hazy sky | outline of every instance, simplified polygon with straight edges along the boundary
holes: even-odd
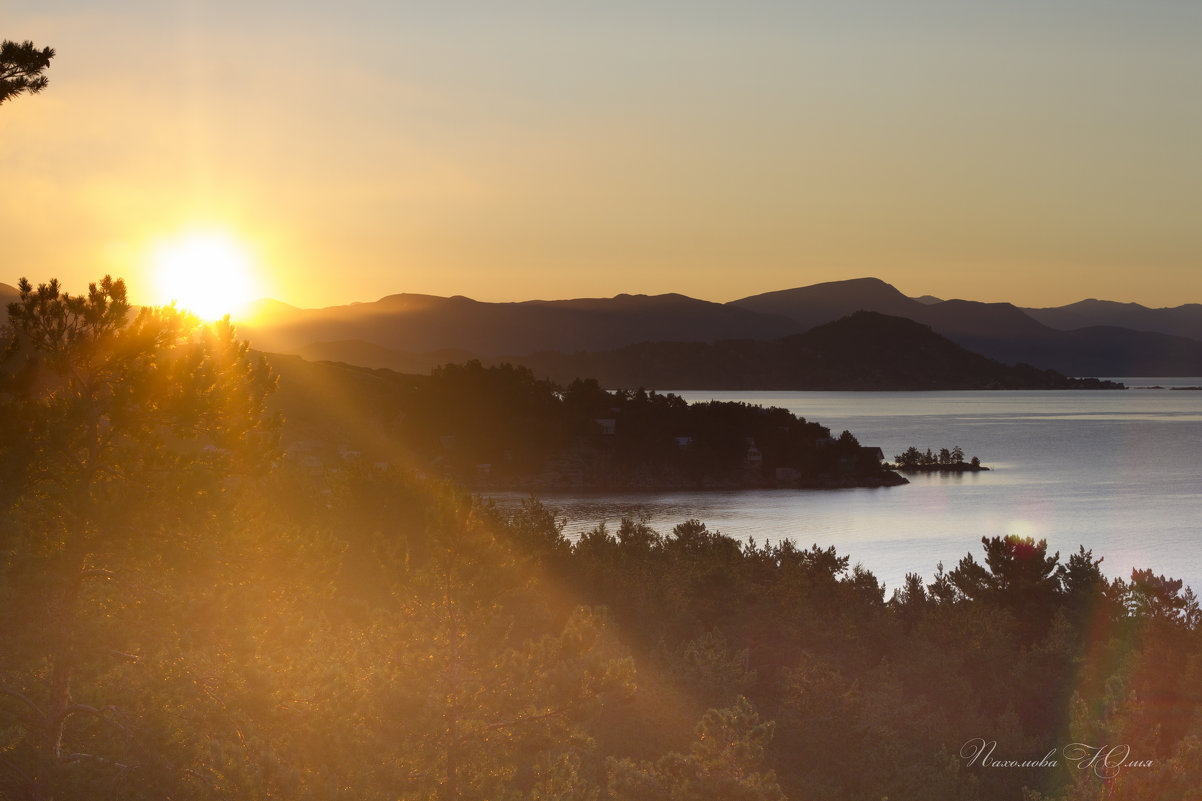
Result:
[[[136,299],[148,299],[148,254],[163,240],[197,229],[224,231],[247,245],[260,267],[261,292],[304,307],[368,299],[403,291],[507,300],[675,291],[721,302],[774,289],[873,274],[910,293],[1055,306],[1089,296],[1162,305],[1202,301],[1202,3],[1096,0],[880,2],[464,2],[191,0],[41,0],[5,5],[0,37],[56,47],[47,92],[0,106],[0,282],[59,277],[75,288],[107,272],[127,277]]]

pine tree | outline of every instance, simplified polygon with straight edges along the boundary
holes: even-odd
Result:
[[[0,45],[0,105],[25,91],[31,94],[39,92],[47,86],[49,80],[42,74],[56,53],[52,48],[37,49],[31,40],[20,44],[5,39]]]
[[[1,371],[0,413],[7,425],[0,453],[5,482],[0,501],[0,589],[7,611],[0,620],[6,655],[0,663],[0,689],[23,734],[4,755],[5,768],[21,778],[21,795],[36,799],[68,797],[70,787],[90,787],[103,776],[113,781],[137,768],[146,787],[156,787],[156,753],[137,741],[127,710],[113,699],[130,697],[119,686],[127,664],[142,662],[142,654],[162,645],[165,629],[155,629],[174,575],[186,572],[204,550],[204,535],[231,506],[239,471],[262,468],[273,443],[264,403],[275,382],[264,362],[235,339],[228,322],[211,329],[171,307],[141,310],[132,320],[124,282],[106,277],[80,296],[63,292],[56,280],[35,288],[22,278],[19,300],[9,306],[9,345]]]

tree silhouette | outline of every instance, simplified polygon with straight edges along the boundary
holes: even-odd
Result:
[[[19,44],[5,39],[0,45],[0,104],[24,92],[32,94],[39,92],[47,86],[49,80],[41,73],[48,67],[56,52],[51,48],[37,49],[31,40]]]

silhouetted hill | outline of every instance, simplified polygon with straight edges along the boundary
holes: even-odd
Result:
[[[0,282],[0,319],[7,319],[7,305],[19,299],[19,292],[17,288]]]
[[[607,387],[652,387],[668,389],[919,390],[1007,388],[1062,388],[1088,386],[1057,374],[1025,366],[1008,366],[969,351],[911,320],[869,312],[859,312],[800,334],[773,341],[729,340],[712,343],[643,343],[608,352],[566,354],[550,352],[507,359],[531,367],[536,373],[563,383],[577,377],[594,377]]]
[[[1041,362],[1066,365],[1065,371],[1075,375],[1112,376],[1202,376],[1202,341],[1151,332],[1133,331],[1122,328],[1097,326],[1065,332],[1057,340],[1034,343],[1026,353],[1015,350],[1016,357],[1031,360],[1039,353]]]
[[[1007,364],[1025,363],[1071,375],[1197,375],[1202,373],[1202,348],[1188,340],[1166,334],[1097,326],[1071,331],[1052,328],[1012,304],[954,300],[925,303],[906,297],[887,284],[876,279],[857,279],[755,296],[732,302],[744,308],[769,310],[792,318],[801,324],[825,322],[836,317],[835,309],[861,309],[903,316],[928,325],[935,331],[966,348]],[[1184,307],[1183,317],[1189,320],[1189,307]]]
[[[1202,342],[1165,334],[1114,327],[1096,326],[1066,331],[1051,329],[1010,304],[987,304],[965,301],[947,301],[930,306],[920,318],[935,330],[967,348],[1007,363],[1025,362],[1072,375],[1114,376],[1197,375],[1202,368]]]
[[[1048,308],[1029,308],[1023,310],[1033,318],[1052,328],[1067,330],[1098,326],[1120,327],[1140,331],[1153,332],[1202,340],[1202,304],[1192,303],[1170,308],[1149,308],[1136,303],[1126,303],[1089,299],[1065,306]]]
[[[271,351],[296,352],[312,343],[360,341],[399,351],[422,352],[450,349],[490,355],[532,352],[552,347],[574,350],[604,350],[643,341],[711,341],[724,338],[771,338],[797,331],[797,325],[790,320],[678,295],[620,295],[614,298],[510,303],[486,303],[459,296],[446,298],[424,295],[405,294],[388,296],[372,303],[290,312],[272,321],[247,323],[240,327],[258,346]]]
[[[676,294],[640,295],[513,303],[487,303],[460,296],[447,298],[413,294],[390,295],[374,302],[307,310],[261,300],[253,309],[259,316],[239,329],[263,350],[306,354],[312,358],[423,372],[444,361],[459,361],[474,353],[491,359],[506,354],[525,356],[547,352],[596,354],[644,343],[714,343],[726,340],[776,340],[863,310],[916,320],[967,349],[1004,363],[1025,363],[1071,375],[1202,375],[1202,342],[1153,331],[1146,332],[1094,325],[1071,331],[1052,328],[1013,304],[909,298],[878,278],[862,278],[762,294],[720,305]],[[1124,310],[1129,319],[1178,321],[1182,330],[1190,330],[1196,305],[1172,310]],[[1079,317],[1093,306],[1077,304]],[[662,347],[654,358],[662,361],[668,349]]]
[[[957,341],[962,337],[983,337],[1025,339],[1042,337],[1049,329],[1010,303],[987,303],[954,299],[922,307],[914,319],[923,322],[942,334]]]
[[[251,302],[240,309],[232,317],[240,320],[247,319],[253,319],[259,327],[284,324],[291,320],[293,316],[303,312],[300,308],[269,298],[262,298]]]
[[[1051,364],[1039,356],[1040,347],[1046,347],[1049,341],[1063,339],[1062,332],[1053,331],[1026,315],[1023,311],[1009,303],[987,303],[959,300],[947,300],[924,308],[912,318],[927,324],[935,331],[966,348],[1007,364],[1023,362],[1040,365]],[[1034,354],[1038,357],[1033,360],[1029,357]]]
[[[904,295],[891,285],[879,279],[870,277],[843,281],[827,282],[809,286],[760,294],[732,301],[727,305],[763,313],[787,317],[799,323],[803,331],[861,310],[875,311],[883,314],[913,318],[926,305]]]

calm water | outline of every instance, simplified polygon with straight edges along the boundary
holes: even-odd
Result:
[[[968,456],[977,455],[992,471],[959,476],[915,475],[907,487],[826,491],[778,490],[636,494],[547,494],[542,499],[565,517],[572,538],[604,521],[613,526],[624,515],[648,515],[652,526],[664,533],[691,516],[735,538],[829,545],[867,567],[892,591],[911,570],[929,579],[939,561],[950,569],[969,550],[980,560],[980,537],[1015,534],[1044,539],[1065,559],[1081,545],[1106,558],[1102,566],[1110,576],[1129,576],[1132,567],[1151,568],[1202,590],[1202,392],[1134,388],[1124,392],[679,392],[689,402],[717,399],[781,407],[829,427],[835,435],[848,428],[866,445],[879,445],[890,459],[912,443],[922,449],[961,446]],[[1202,386],[1202,378],[1122,379],[1130,386]],[[514,502],[514,496],[498,496],[501,503]]]

